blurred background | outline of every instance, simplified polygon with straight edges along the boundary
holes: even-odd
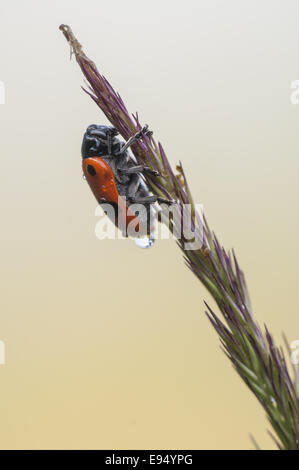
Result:
[[[174,165],[182,159],[196,202],[203,204],[210,225],[227,248],[234,247],[246,276],[257,321],[268,326],[279,344],[284,330],[290,342],[299,339],[298,294],[299,255],[296,244],[299,236],[298,203],[299,106],[290,104],[291,82],[299,78],[298,3],[294,0],[207,1],[188,0],[88,2],[58,1],[12,1],[0,4],[0,78],[6,85],[6,103],[0,106],[1,197],[0,338],[6,344],[6,365],[0,366],[0,446],[4,449],[91,449],[251,449],[250,432],[263,448],[273,448],[263,410],[235,373],[219,347],[219,340],[204,314],[203,298],[213,306],[212,300],[185,265],[174,241],[158,241],[153,249],[142,251],[131,240],[99,241],[94,234],[96,202],[82,177],[80,148],[83,132],[89,123],[107,123],[100,110],[80,88],[84,81],[76,62],[69,60],[69,47],[58,28],[61,23],[70,24],[86,52],[122,96],[131,112],[138,110],[142,123],[148,123]]]

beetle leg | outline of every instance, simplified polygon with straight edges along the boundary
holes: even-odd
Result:
[[[148,196],[140,197],[130,196],[129,199],[132,203],[137,203],[142,204],[160,202],[158,203],[173,204],[177,201],[167,199],[165,198],[154,195],[152,196]]]
[[[160,176],[160,174],[159,172],[148,167],[141,165],[137,165],[139,166],[134,166],[129,168],[119,169],[120,172],[127,175],[129,174],[146,172],[147,173],[151,174],[154,176]]]
[[[118,154],[119,155],[123,153],[132,145],[143,136],[145,135],[149,135],[151,132],[152,131],[148,131],[148,126],[146,125],[138,132],[131,137],[129,139],[120,150]]]
[[[134,173],[130,179],[130,181],[127,192],[127,197],[130,199],[134,197],[134,196],[137,192],[141,184],[142,184],[141,179],[138,173],[135,174]]]
[[[152,168],[144,166],[142,171],[157,177],[162,175],[161,174],[159,171],[157,171],[152,169]]]
[[[130,196],[129,198],[130,202],[140,204],[145,204],[154,203],[157,201],[157,197],[155,196],[143,196],[145,197],[139,196],[141,197]]]
[[[170,204],[175,204],[178,202],[174,200],[161,197],[158,196],[157,198],[157,202],[172,205]]]

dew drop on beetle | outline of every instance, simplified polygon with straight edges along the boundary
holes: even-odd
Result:
[[[154,244],[154,238],[150,237],[146,237],[144,238],[138,238],[134,239],[137,246],[144,249],[152,247]]]

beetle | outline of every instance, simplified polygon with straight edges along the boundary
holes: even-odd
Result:
[[[146,166],[138,165],[128,151],[129,147],[144,135],[149,135],[148,126],[144,127],[126,142],[122,142],[117,136],[118,132],[113,126],[90,124],[84,135],[81,149],[83,173],[95,197],[100,205],[107,204],[113,208],[114,220],[115,225],[123,230],[123,235],[128,236],[129,225],[133,226],[134,233],[130,230],[130,236],[137,237],[150,236],[153,230],[153,224],[155,217],[155,211],[151,205],[156,202],[172,202],[151,194],[150,190],[142,174],[146,173],[160,177],[160,173]],[[143,205],[144,210],[137,210],[135,204]]]

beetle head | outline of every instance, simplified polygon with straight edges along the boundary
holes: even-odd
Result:
[[[102,156],[111,154],[113,146],[119,143],[119,140],[115,137],[118,135],[118,131],[112,126],[101,125],[91,124],[87,129],[84,135],[81,150],[82,157],[83,159],[94,156]]]

